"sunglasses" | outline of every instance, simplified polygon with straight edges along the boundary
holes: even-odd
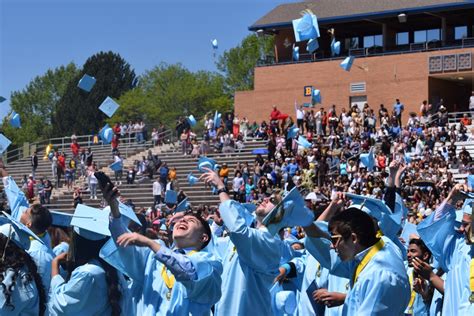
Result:
[[[336,248],[339,242],[343,236],[339,234],[337,235],[333,235],[330,237],[332,245]]]

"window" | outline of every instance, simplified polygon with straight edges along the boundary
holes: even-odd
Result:
[[[396,34],[396,45],[405,45],[409,44],[409,33],[407,32],[401,32]]]
[[[359,39],[358,37],[354,37],[350,39],[350,47],[351,49],[355,49],[359,48]]]
[[[467,37],[467,26],[458,26],[454,28],[455,38],[455,40],[460,40]]]
[[[364,36],[364,48],[366,48],[376,46],[383,46],[383,44],[382,35],[373,35],[369,36]]]
[[[427,30],[427,41],[439,41],[440,39],[440,29],[429,29],[431,30]]]
[[[414,41],[415,43],[419,43],[426,42],[426,30],[421,30],[423,31],[415,31],[414,34]]]
[[[439,41],[440,39],[440,29],[428,29],[430,30],[425,30],[415,31],[414,34],[414,42],[416,43],[420,43],[432,41]]]

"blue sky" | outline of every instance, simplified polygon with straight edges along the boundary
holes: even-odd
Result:
[[[77,0],[0,0],[0,95],[9,98],[12,91],[22,90],[35,77],[43,74],[49,69],[72,62],[81,67],[87,58],[97,52],[111,50],[118,53],[130,63],[138,75],[162,62],[171,63],[179,62],[191,70],[216,70],[212,54],[211,39],[218,38],[220,53],[235,46],[249,33],[248,26],[279,4],[295,1],[265,0]],[[0,119],[9,112],[9,100],[0,104]]]

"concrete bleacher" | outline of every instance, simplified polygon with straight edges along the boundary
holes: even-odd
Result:
[[[191,172],[198,177],[199,173],[197,169],[197,159],[190,156],[183,156],[179,150],[179,146],[167,145],[151,147],[136,147],[137,151],[131,150],[129,152],[134,154],[129,154],[124,161],[124,171],[122,183],[119,188],[122,196],[126,199],[131,199],[137,208],[143,207],[148,208],[153,204],[152,185],[152,181],[145,177],[142,182],[135,181],[135,183],[130,185],[126,183],[126,171],[128,166],[133,164],[134,160],[140,160],[142,156],[146,156],[149,150],[158,155],[161,160],[167,163],[170,168],[176,167],[179,187],[188,197],[189,202],[194,206],[203,205],[217,206],[219,202],[218,196],[212,195],[210,189],[205,187],[204,183],[199,182],[192,186],[187,182],[187,176]],[[216,160],[218,164],[227,163],[229,170],[229,187],[236,166],[238,162],[248,162],[252,167],[256,155],[252,155],[252,150],[259,148],[264,148],[266,145],[265,141],[251,139],[245,143],[245,148],[240,151],[230,154],[215,153],[206,156]],[[58,196],[54,198],[49,206],[50,210],[73,212],[73,192],[63,191]],[[103,161],[107,161],[107,163],[102,163],[101,166],[107,166],[112,160],[109,150],[99,156],[94,148],[94,160]],[[91,200],[88,192],[83,192],[83,203],[93,207],[100,207],[101,200]],[[113,171],[106,167],[101,169],[113,179]]]

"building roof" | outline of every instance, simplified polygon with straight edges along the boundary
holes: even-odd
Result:
[[[308,1],[293,3],[283,4],[276,7],[248,28],[252,31],[272,27],[281,27],[290,25],[292,20],[300,17],[303,10],[309,9],[317,15],[319,23],[331,23],[349,21],[367,17],[385,16],[396,15],[402,13],[446,10],[455,8],[470,7],[474,6],[474,1],[466,0],[398,0],[394,1],[384,0],[319,0],[317,1]]]

